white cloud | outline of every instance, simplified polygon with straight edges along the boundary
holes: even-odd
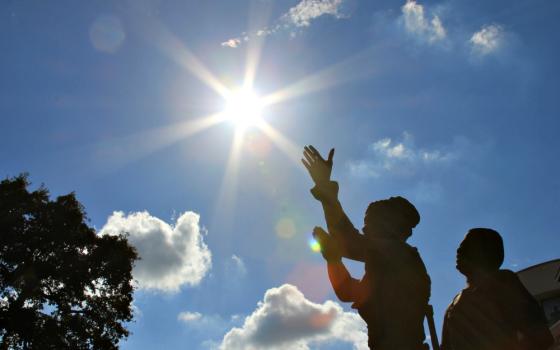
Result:
[[[297,27],[308,27],[314,19],[324,15],[330,15],[336,18],[342,18],[339,9],[342,4],[342,0],[303,0],[295,6],[289,9],[287,13],[283,17],[283,18]]]
[[[177,314],[177,320],[190,330],[199,333],[200,336],[205,338],[206,340],[199,345],[203,348],[219,350],[220,342],[226,332],[234,327],[242,325],[243,317],[239,315],[224,316],[217,314],[203,314],[199,312],[184,311]]]
[[[301,0],[298,4],[292,7],[275,22],[277,23],[269,27],[264,27],[259,29],[253,33],[244,33],[239,37],[232,38],[220,44],[224,47],[237,48],[244,42],[246,42],[256,37],[262,37],[281,32],[289,32],[291,38],[297,34],[293,29],[309,27],[312,21],[321,16],[328,15],[338,19],[347,17],[342,14],[340,10],[344,0]]]
[[[376,164],[368,160],[354,160],[347,163],[351,174],[355,176],[368,178],[371,177],[379,177],[381,174]]]
[[[429,43],[434,43],[442,40],[446,38],[446,31],[440,19],[437,15],[433,15],[431,21],[427,18],[424,11],[424,7],[413,0],[407,0],[406,4],[402,6],[402,12],[405,29],[410,33]]]
[[[234,254],[235,255],[232,255],[231,259],[226,269],[227,269],[228,272],[237,272],[237,273],[242,275],[246,275],[247,271],[246,265],[245,264],[243,260],[238,256]]]
[[[332,301],[327,301],[322,304],[310,302],[294,285],[285,284],[277,288],[270,289],[265,293],[263,302],[259,302],[256,310],[246,318],[242,326],[231,329],[223,338],[220,349],[234,350],[241,349],[245,350],[262,349],[291,349],[304,350],[309,349],[311,344],[327,343],[335,341],[351,342],[356,350],[368,350],[366,326],[357,313],[349,312],[344,312],[340,305]]]
[[[221,43],[221,47],[222,46],[233,48],[237,48],[241,43],[241,39],[239,38],[233,38]]]
[[[372,153],[373,157],[365,159],[350,161],[349,164],[350,172],[354,175],[362,177],[377,177],[386,172],[394,172],[404,174],[413,174],[418,166],[423,165],[427,166],[450,161],[457,158],[459,152],[456,146],[448,147],[448,150],[428,149],[416,148],[413,136],[405,131],[401,140],[395,141],[390,138],[384,138],[375,142],[369,146],[369,151]]]
[[[184,311],[185,312],[180,312],[177,317],[178,320],[183,322],[188,323],[200,320],[202,318],[202,314],[198,312],[194,312]]]
[[[106,234],[113,235],[124,233],[128,233],[130,242],[137,250],[140,256],[133,270],[134,278],[139,282],[139,288],[172,292],[177,292],[182,285],[198,285],[211,267],[211,252],[203,241],[202,230],[199,225],[199,215],[193,212],[186,212],[179,216],[175,224],[169,224],[156,217],[150,215],[147,211],[131,213],[127,215],[120,211],[116,211],[109,217],[107,222],[98,234],[102,235]]]
[[[470,40],[472,47],[473,52],[481,55],[485,55],[491,53],[495,51],[503,44],[504,36],[504,30],[500,25],[492,24],[484,26],[477,32],[473,34]]]

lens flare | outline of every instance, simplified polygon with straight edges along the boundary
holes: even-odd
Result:
[[[278,236],[285,239],[288,239],[292,237],[296,234],[296,227],[294,222],[291,218],[285,217],[286,218],[281,218],[277,223],[275,228]]]
[[[321,250],[321,248],[319,242],[317,241],[312,237],[309,239],[309,243],[310,249],[314,252],[320,252]]]

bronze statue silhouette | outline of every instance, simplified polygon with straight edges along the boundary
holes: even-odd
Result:
[[[553,305],[553,310],[550,315],[550,324],[553,324],[560,320],[560,309],[557,305]]]
[[[430,280],[423,262],[417,250],[405,242],[412,233],[412,229],[419,223],[420,217],[415,207],[403,197],[393,197],[371,203],[367,209],[364,220],[363,235],[356,229],[344,212],[338,198],[338,184],[330,179],[333,164],[334,148],[330,151],[327,160],[323,159],[317,150],[312,146],[306,146],[304,150],[302,161],[316,186],[311,191],[314,197],[322,204],[329,233],[319,227],[314,228],[314,235],[321,247],[321,251],[327,262],[329,279],[338,298],[344,302],[350,302],[368,325],[368,344],[371,349],[380,350],[411,350],[428,349],[428,345],[424,343],[425,337],[423,323],[430,295]],[[365,275],[359,280],[351,277],[341,259],[343,257],[365,263]]]
[[[497,231],[485,228],[474,228],[468,232],[457,250],[457,270],[466,276],[467,286],[454,299],[445,314],[442,335],[442,350],[545,350],[554,342],[547,325],[547,320],[541,307],[522,284],[514,272],[500,269],[504,259],[504,250],[502,238]]]

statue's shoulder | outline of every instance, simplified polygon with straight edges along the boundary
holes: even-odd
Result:
[[[488,293],[494,294],[498,293],[511,292],[517,291],[524,288],[516,273],[510,270],[504,269],[497,271],[494,277],[489,284],[482,289]]]
[[[454,297],[450,305],[450,307],[455,307],[461,300],[464,291],[461,291]]]
[[[409,245],[408,243],[393,239],[379,238],[373,238],[368,240],[369,245],[368,249],[373,253],[377,253],[392,260],[408,261],[412,259],[416,260],[421,258],[418,251],[415,247]]]
[[[515,282],[519,281],[519,279],[516,273],[508,269],[502,269],[498,271],[496,275],[498,279],[507,282]]]

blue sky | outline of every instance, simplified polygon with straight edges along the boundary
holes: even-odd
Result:
[[[308,247],[312,227],[324,224],[320,206],[308,193],[312,183],[297,160],[303,145],[312,144],[323,152],[336,147],[333,177],[340,182],[342,204],[357,227],[361,227],[368,202],[394,195],[404,195],[416,205],[422,218],[411,240],[422,255],[432,279],[432,297],[438,325],[447,304],[465,283],[454,267],[455,249],[470,227],[493,227],[503,234],[506,247],[505,267],[513,270],[558,257],[557,215],[560,209],[558,90],[560,81],[559,4],[551,1],[477,1],[455,0],[421,1],[298,0],[286,1],[143,1],[53,2],[7,0],[0,5],[0,175],[11,177],[27,170],[35,186],[44,183],[54,196],[75,191],[93,224],[102,234],[127,230],[143,257],[134,273],[139,286],[135,294],[136,320],[129,326],[133,334],[121,344],[123,349],[206,349],[225,348],[364,349],[364,325],[346,304],[341,305],[331,291],[322,258]],[[277,103],[263,107],[262,116],[269,128],[250,127],[242,130],[230,119],[194,132],[204,117],[222,112],[227,104],[222,94],[244,84],[247,67],[256,67],[252,87],[261,96],[278,96]],[[363,273],[362,265],[350,264],[356,278]]]

